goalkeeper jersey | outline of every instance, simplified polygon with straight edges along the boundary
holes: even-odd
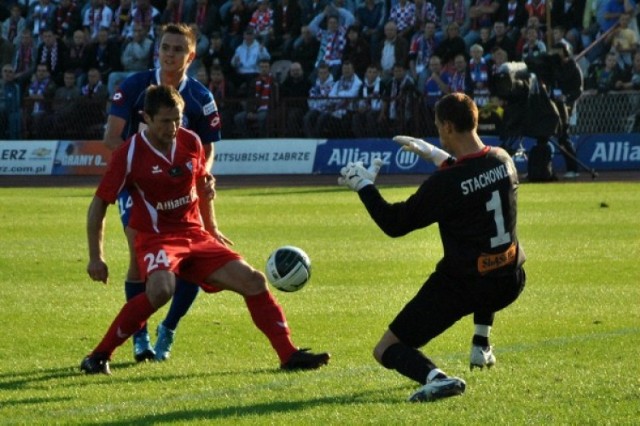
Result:
[[[437,266],[437,270],[453,277],[476,277],[509,274],[524,263],[525,255],[519,244],[516,231],[517,213],[517,189],[519,184],[516,169],[510,156],[503,149],[487,146],[481,152],[459,159],[451,165],[438,170],[421,185],[416,192],[405,201],[390,204],[384,200],[375,186],[370,185],[359,191],[359,195],[372,218],[384,232],[393,237],[402,236],[414,230],[438,223],[443,246],[444,255]]]

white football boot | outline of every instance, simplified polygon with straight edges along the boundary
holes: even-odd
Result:
[[[465,392],[466,384],[465,380],[455,377],[445,377],[443,378],[437,378],[428,381],[425,385],[420,388],[409,397],[407,401],[414,402],[427,402],[448,397],[460,395]]]
[[[492,346],[488,346],[484,347],[475,345],[472,345],[471,349],[470,358],[470,369],[479,368],[481,369],[485,367],[489,368],[496,364],[496,359],[494,355],[492,350]]]

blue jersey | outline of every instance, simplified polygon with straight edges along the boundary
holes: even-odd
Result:
[[[182,126],[197,133],[203,144],[207,144],[219,141],[221,137],[221,122],[216,103],[210,91],[198,81],[191,77],[186,76],[177,88],[185,102]],[[144,123],[141,111],[143,110],[145,90],[151,85],[160,85],[160,69],[138,72],[125,79],[113,96],[109,114],[124,119],[126,123],[121,137],[126,140],[141,129],[140,125]]]
[[[195,132],[204,145],[219,141],[221,137],[221,122],[216,103],[211,92],[198,81],[190,77],[186,76],[179,85],[178,89],[185,103],[182,126]],[[160,69],[154,69],[133,74],[122,82],[113,96],[109,114],[121,118],[126,121],[121,137],[126,140],[141,130],[144,123],[142,113],[144,106],[144,98],[146,89],[151,85],[160,85]],[[123,190],[118,197],[118,201],[121,220],[124,226],[128,225],[132,199],[127,191]]]

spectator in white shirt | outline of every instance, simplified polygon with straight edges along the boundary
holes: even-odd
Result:
[[[314,84],[310,89],[308,103],[309,109],[306,113],[303,119],[303,127],[306,138],[321,137],[321,132],[317,122],[320,115],[330,110],[330,106],[331,102],[327,99],[333,87],[334,81],[332,74],[330,72],[329,67],[326,63],[322,62],[317,66],[317,77]]]
[[[352,117],[356,107],[356,100],[359,95],[362,82],[356,74],[352,63],[348,60],[344,60],[342,64],[342,76],[335,82],[329,95],[329,98],[334,98],[329,107],[329,111],[322,113],[318,119],[317,125],[319,129],[324,130],[329,137],[348,137],[351,129]]]
[[[242,91],[244,85],[246,87],[259,73],[259,61],[265,59],[270,61],[271,57],[265,46],[260,42],[256,41],[255,34],[255,30],[251,28],[247,28],[244,32],[244,38],[243,43],[236,48],[235,53],[231,60],[231,64],[235,69],[235,85]]]

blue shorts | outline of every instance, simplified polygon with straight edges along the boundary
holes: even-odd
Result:
[[[128,227],[129,218],[130,220],[131,209],[133,205],[132,197],[127,190],[123,190],[118,194],[117,201],[119,210],[120,218],[124,228]]]

